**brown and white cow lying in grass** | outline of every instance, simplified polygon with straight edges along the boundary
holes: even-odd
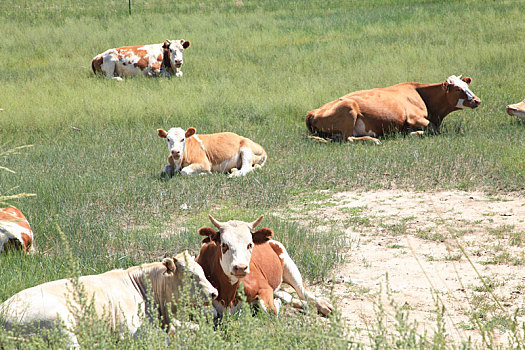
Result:
[[[175,312],[180,289],[184,282],[192,282],[190,286],[190,295],[197,303],[204,304],[210,299],[214,299],[218,293],[205,277],[202,268],[195,262],[195,258],[184,252],[172,258],[166,258],[162,261],[129,268],[125,270],[114,270],[98,275],[83,276],[78,279],[83,288],[87,303],[93,302],[95,311],[98,317],[108,317],[113,331],[128,331],[134,334],[143,322],[140,316],[147,315],[146,305],[150,302],[154,303],[163,327],[172,332],[169,314]],[[0,305],[0,324],[3,322],[7,329],[20,330],[31,333],[40,327],[50,328],[60,321],[64,323],[71,345],[79,346],[74,330],[80,316],[71,310],[81,309],[70,279],[61,279],[26,289],[16,294]],[[147,292],[151,285],[151,295]],[[184,280],[184,276],[191,277]],[[147,300],[152,296],[153,300]]]
[[[164,169],[164,173],[172,177],[177,170],[183,175],[205,174],[212,172],[231,172],[230,177],[243,176],[250,172],[255,168],[260,168],[265,164],[267,156],[263,147],[249,139],[230,132],[196,135],[196,128],[190,128],[186,131],[180,128],[172,128],[167,132],[163,129],[157,129],[158,136],[167,140],[170,154],[168,158],[168,164]]]
[[[522,102],[506,106],[506,110],[509,115],[515,116],[523,120],[525,120],[525,98]]]
[[[463,78],[452,75],[446,81],[434,84],[411,83],[403,83],[383,88],[378,88],[353,92],[309,112],[306,118],[306,124],[310,132],[329,137],[340,136],[345,140],[351,141],[360,140],[380,143],[377,138],[391,132],[426,129],[437,130],[447,114],[460,109],[477,108],[482,102],[469,88],[472,79],[468,77]],[[420,130],[414,134],[423,134]]]
[[[34,252],[33,239],[33,234],[28,221],[21,211],[14,207],[0,208],[0,253],[5,250],[10,249],[22,249],[25,253]]]
[[[181,70],[183,62],[183,51],[190,46],[190,42],[183,40],[167,40],[163,43],[139,46],[128,46],[110,49],[94,57],[91,65],[94,73],[100,72],[104,74],[109,78],[121,81],[123,77],[142,75],[149,76],[158,76],[162,75],[169,76],[174,75],[181,78],[183,74]]]
[[[202,266],[207,279],[217,288],[219,295],[213,302],[215,310],[221,315],[234,305],[240,281],[243,281],[244,291],[248,302],[257,303],[265,310],[277,315],[280,307],[280,299],[274,299],[274,294],[288,302],[292,301],[291,295],[280,290],[282,282],[292,286],[301,300],[312,302],[316,305],[318,311],[325,315],[332,313],[333,307],[327,299],[316,296],[305,288],[302,277],[296,265],[288,254],[285,248],[280,242],[270,239],[273,235],[273,231],[267,227],[254,231],[255,227],[261,222],[263,216],[251,223],[233,220],[226,222],[219,222],[209,215],[211,222],[217,227],[218,231],[208,227],[199,228],[199,235],[206,236],[196,261]],[[305,307],[304,302],[293,303],[293,307]]]

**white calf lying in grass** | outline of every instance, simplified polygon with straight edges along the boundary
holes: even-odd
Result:
[[[176,171],[180,171],[184,175],[191,175],[215,172],[231,172],[230,177],[237,176],[243,176],[250,172],[255,168],[261,167],[266,163],[267,155],[263,147],[249,139],[230,132],[202,135],[196,135],[196,128],[190,128],[186,131],[180,128],[172,128],[167,132],[163,129],[157,129],[158,136],[167,140],[170,153],[168,160],[169,165],[164,168],[164,173],[172,177]]]
[[[140,316],[151,314],[146,308],[147,304],[153,302],[164,329],[173,331],[168,314],[175,312],[182,282],[191,282],[189,288],[191,297],[196,299],[196,303],[205,304],[208,300],[217,298],[218,292],[207,280],[201,267],[187,251],[172,258],[166,258],[162,261],[132,267],[125,270],[114,270],[98,275],[83,276],[79,278],[80,287],[88,305],[92,302],[97,316],[110,321],[111,331],[128,331],[135,334],[143,321]],[[78,344],[74,331],[83,311],[78,299],[78,293],[69,279],[61,279],[26,289],[16,294],[0,305],[0,321],[6,328],[33,334],[39,328],[52,328],[59,322],[63,322],[71,345],[77,348]],[[185,274],[191,278],[184,279]],[[156,315],[151,318],[156,319]]]

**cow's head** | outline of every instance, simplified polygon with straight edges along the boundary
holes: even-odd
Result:
[[[157,129],[158,136],[167,140],[169,149],[170,155],[179,169],[182,164],[183,156],[186,145],[186,139],[194,135],[196,131],[196,129],[192,127],[188,128],[185,132],[182,128],[176,127],[178,128],[171,128],[167,132],[163,129]]]
[[[210,215],[209,217],[214,226],[218,228],[218,232],[211,228],[205,227],[199,229],[199,234],[206,237],[203,241],[218,245],[220,254],[220,264],[223,271],[230,280],[233,285],[240,279],[244,278],[250,271],[249,267],[254,244],[261,244],[269,240],[273,233],[272,229],[264,228],[254,231],[255,227],[263,220],[263,215],[253,222],[249,223],[241,221],[233,220],[226,222],[219,222]]]
[[[173,300],[173,296],[178,296],[183,283],[187,288],[187,290],[194,303],[199,304],[215,299],[218,295],[218,291],[211,284],[206,278],[203,269],[187,251],[170,258],[165,258],[162,262],[166,268],[164,275],[167,282],[165,286],[166,295],[163,296],[166,303],[172,303],[172,307],[176,306],[176,300]]]
[[[163,49],[169,51],[169,55],[170,61],[172,68],[177,69],[175,70],[180,70],[183,63],[183,54],[184,50],[190,46],[190,41],[180,40],[166,40],[163,44]]]
[[[459,109],[472,108],[476,108],[481,104],[481,100],[469,89],[469,84],[471,83],[472,79],[468,77],[463,78],[453,75],[441,84],[446,94],[449,104]]]
[[[512,115],[517,117],[523,120],[525,120],[525,98],[522,102],[506,106],[506,110],[509,115]]]

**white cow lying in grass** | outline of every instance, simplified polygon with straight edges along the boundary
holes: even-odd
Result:
[[[168,164],[164,169],[164,173],[172,177],[176,171],[180,171],[184,175],[191,175],[215,172],[231,172],[230,177],[237,176],[243,176],[250,172],[255,168],[260,168],[265,164],[267,157],[266,153],[263,147],[249,139],[230,132],[204,135],[196,135],[196,128],[190,128],[186,131],[180,128],[172,128],[167,132],[163,129],[157,129],[158,136],[167,140],[169,148]]]
[[[168,313],[175,312],[180,289],[184,281],[191,282],[190,293],[197,303],[204,304],[209,300],[217,298],[218,292],[207,280],[200,265],[195,262],[195,258],[184,252],[172,258],[166,258],[162,261],[132,267],[125,270],[113,270],[102,274],[79,277],[79,281],[83,287],[88,303],[93,302],[98,317],[109,317],[111,331],[128,331],[134,334],[142,324],[141,315],[147,315],[146,305],[151,295],[163,327],[172,331]],[[80,308],[70,279],[61,279],[26,289],[16,294],[0,305],[0,324],[4,324],[7,329],[22,330],[26,333],[33,333],[38,327],[51,328],[59,321],[63,322],[71,345],[77,347],[78,343],[74,330],[79,315],[72,311]],[[192,279],[183,279],[184,275],[189,275]],[[171,303],[171,310],[167,309]],[[146,292],[151,288],[151,293]]]
[[[122,80],[123,77],[142,75],[151,76],[169,76],[174,75],[178,77],[182,77],[183,52],[190,46],[190,42],[183,40],[167,40],[163,43],[138,46],[128,46],[110,49],[94,57],[91,65],[94,73],[100,72],[104,74],[109,78],[116,80]]]

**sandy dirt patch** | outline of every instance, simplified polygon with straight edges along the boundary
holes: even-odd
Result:
[[[408,311],[410,320],[417,320],[419,333],[426,331],[432,334],[436,324],[436,296],[445,307],[445,322],[448,338],[456,343],[470,339],[481,347],[480,333],[472,327],[472,317],[484,321],[493,320],[495,325],[493,333],[497,344],[507,345],[508,330],[502,325],[497,325],[498,315],[518,311],[520,321],[524,322],[525,304],[525,255],[525,198],[505,195],[492,196],[479,192],[409,192],[397,190],[384,191],[323,193],[324,199],[313,203],[309,200],[297,201],[291,208],[294,218],[309,226],[322,230],[328,227],[336,228],[345,234],[349,246],[346,256],[346,263],[334,272],[339,282],[331,286],[349,330],[356,330],[358,339],[366,341],[366,329],[378,322],[373,303],[381,297],[389,315],[394,315],[395,309],[388,306],[386,275],[392,298],[401,310]],[[330,284],[311,286],[319,293],[329,293]],[[394,329],[395,321],[390,316],[388,329]],[[462,247],[471,260],[471,265],[459,247]],[[497,297],[497,302],[484,285]],[[479,277],[485,278],[485,285]]]

